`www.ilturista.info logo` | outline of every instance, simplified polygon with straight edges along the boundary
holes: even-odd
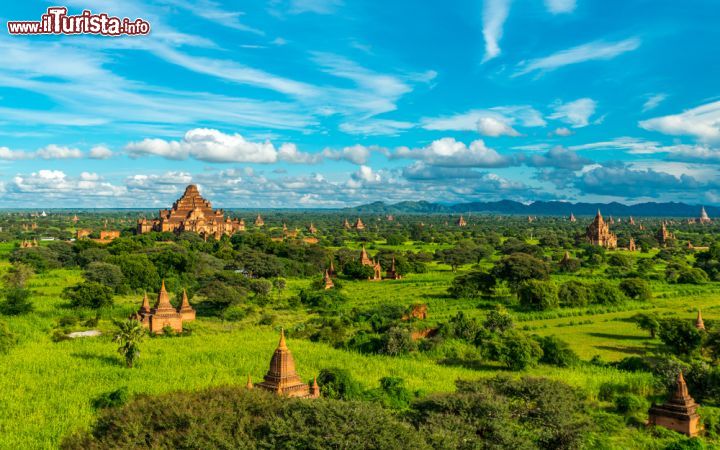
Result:
[[[47,8],[47,13],[42,15],[40,21],[7,21],[8,33],[15,35],[52,34],[95,34],[107,36],[136,35],[146,35],[150,33],[150,23],[140,18],[133,21],[127,18],[112,17],[105,13],[94,14],[89,10],[84,10],[81,14],[68,16],[66,7],[56,7]]]

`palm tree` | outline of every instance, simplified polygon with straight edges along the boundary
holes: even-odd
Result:
[[[113,340],[121,344],[117,351],[124,356],[127,368],[132,368],[135,360],[138,356],[140,352],[139,345],[145,335],[145,329],[138,320],[130,319],[123,322],[115,320],[115,323],[119,329]]]

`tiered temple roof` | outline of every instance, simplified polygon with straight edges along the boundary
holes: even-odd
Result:
[[[668,231],[665,222],[663,221],[660,228],[657,233],[656,237],[661,247],[662,246],[666,246],[670,240],[674,239],[673,234]]]
[[[130,317],[142,322],[140,323],[152,333],[161,334],[164,332],[164,328],[168,326],[177,332],[182,332],[183,328],[183,323],[195,320],[195,312],[189,303],[186,292],[184,290],[181,304],[177,309],[171,304],[170,299],[163,280],[155,305],[151,309],[147,294],[145,292],[140,310]]]
[[[255,387],[273,392],[279,395],[301,398],[316,398],[320,396],[320,391],[315,380],[311,385],[302,382],[296,371],[294,360],[285,340],[284,330],[281,330],[280,340],[271,360],[269,369],[262,382],[255,385]],[[251,381],[248,377],[248,383],[251,384]]]
[[[237,219],[226,218],[223,210],[213,210],[210,202],[201,196],[196,185],[188,185],[183,194],[172,206],[170,210],[160,210],[157,218],[150,221],[144,218],[137,221],[137,230],[139,234],[155,231],[162,232],[195,232],[206,237],[211,236],[218,239],[223,235],[231,235],[244,229],[244,223]]]
[[[461,215],[458,220],[457,222],[457,226],[462,227],[468,226],[467,225],[467,223],[463,216]]]
[[[649,424],[663,427],[691,436],[695,436],[701,431],[702,425],[700,421],[700,417],[697,411],[698,405],[690,395],[685,381],[682,372],[679,372],[677,380],[676,389],[671,399],[662,405],[653,405],[649,410]]]
[[[601,246],[607,248],[617,248],[617,236],[610,232],[609,225],[604,221],[599,209],[592,223],[587,227],[586,238],[591,244]]]
[[[357,218],[357,219],[353,227],[357,230],[363,230],[365,229],[365,225],[364,224],[360,218]]]

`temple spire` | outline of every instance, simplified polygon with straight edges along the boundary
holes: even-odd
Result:
[[[280,339],[279,343],[278,344],[278,349],[287,350],[286,340],[285,339],[284,328],[281,328]]]
[[[678,373],[676,390],[673,396],[673,400],[683,400],[689,397],[689,394],[686,382],[683,375],[682,370]]]
[[[706,328],[705,327],[703,319],[701,315],[701,311],[699,308],[698,311],[696,322],[695,325],[697,329],[703,330]]]
[[[248,372],[247,378],[246,389],[251,390],[254,388],[253,383],[250,375]]]

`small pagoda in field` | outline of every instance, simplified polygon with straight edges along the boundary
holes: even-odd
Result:
[[[324,273],[323,281],[323,285],[325,290],[332,289],[334,286],[334,284],[328,270],[326,269]]]
[[[695,324],[696,329],[701,330],[705,330],[705,326],[704,321],[701,314],[701,310],[699,308],[698,311],[697,316]]]
[[[649,410],[649,425],[661,426],[689,436],[695,436],[699,434],[702,428],[699,414],[697,412],[698,405],[690,395],[685,381],[681,371],[678,375],[676,389],[671,399],[662,405],[653,405]]]
[[[261,227],[265,225],[265,223],[263,219],[260,214],[258,214],[254,222],[254,226],[257,227]]]
[[[665,248],[669,242],[674,239],[674,235],[667,230],[666,223],[663,221],[660,228],[657,233],[656,237],[660,246]]]
[[[281,331],[280,340],[271,360],[269,369],[263,381],[253,386],[251,379],[248,376],[247,386],[251,389],[255,387],[288,397],[301,398],[318,398],[320,395],[320,390],[315,379],[312,384],[303,383],[296,372],[294,360],[288,347],[287,347],[283,329]]]
[[[572,212],[571,211],[569,218],[569,222],[573,223],[577,221],[577,220]]]
[[[176,332],[183,332],[183,323],[195,320],[196,314],[194,310],[189,303],[186,292],[184,289],[181,304],[177,309],[170,303],[170,299],[163,280],[155,305],[151,309],[147,294],[144,295],[141,307],[131,318],[137,320],[152,333],[161,334],[164,332],[164,328],[169,326]]]

